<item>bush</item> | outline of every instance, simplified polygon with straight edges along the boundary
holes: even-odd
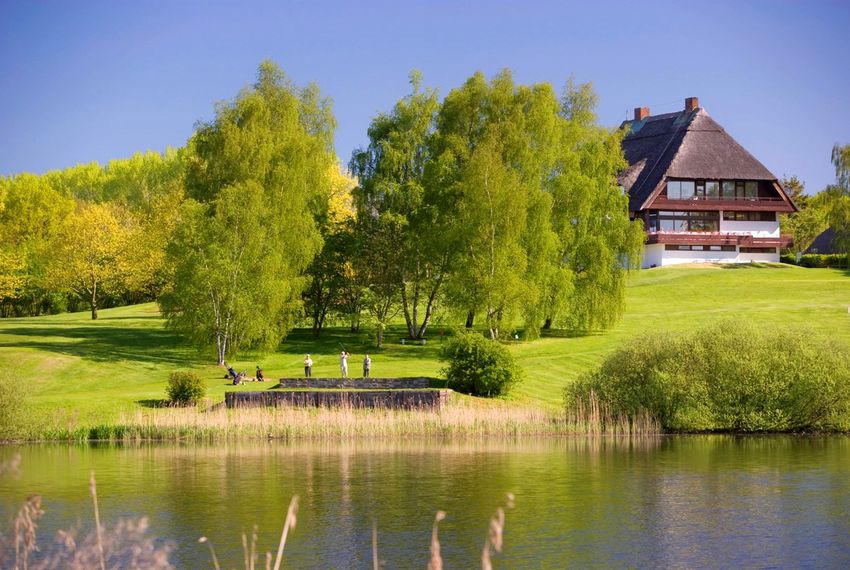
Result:
[[[649,413],[668,431],[734,431],[747,432],[772,431],[847,430],[850,426],[850,351],[848,347],[805,331],[757,327],[745,322],[726,321],[707,328],[684,334],[652,334],[636,340],[612,353],[596,371],[584,375],[565,390],[565,403],[569,411],[590,400],[592,392],[612,415],[636,418],[643,412]]]
[[[794,254],[783,254],[781,257],[781,262],[808,268],[835,268],[844,269],[848,268],[848,256],[844,254],[803,254],[798,265]]]
[[[170,401],[175,404],[184,405],[197,404],[203,399],[206,393],[206,387],[204,382],[198,374],[192,371],[177,371],[171,373],[168,381],[167,392]]]
[[[448,387],[462,393],[488,397],[504,395],[521,379],[521,372],[508,350],[496,341],[490,340],[477,333],[465,332],[452,338],[443,351],[440,359],[448,362],[448,366],[441,371],[447,379]]]

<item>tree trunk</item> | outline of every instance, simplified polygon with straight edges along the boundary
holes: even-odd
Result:
[[[552,326],[552,318],[548,316],[545,320],[543,327],[544,330],[550,330]]]
[[[91,294],[91,316],[92,320],[97,320],[98,316],[97,311],[97,284],[95,283],[92,289]]]
[[[384,324],[379,323],[376,328],[376,348],[382,348],[382,346],[384,335]]]
[[[473,326],[474,320],[474,312],[470,311],[469,310],[466,320],[465,327],[470,330]]]

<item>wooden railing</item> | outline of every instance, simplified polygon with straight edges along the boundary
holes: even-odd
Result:
[[[647,232],[646,244],[670,244],[693,245],[732,245],[760,247],[789,247],[792,242],[791,236],[783,235],[776,237],[758,237],[750,234],[710,232]]]

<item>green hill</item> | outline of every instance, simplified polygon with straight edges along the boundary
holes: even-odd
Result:
[[[518,342],[511,347],[527,377],[512,396],[517,402],[559,406],[562,386],[593,366],[609,351],[636,334],[656,330],[688,330],[720,318],[731,317],[750,319],[769,326],[806,326],[850,343],[850,278],[843,271],[772,265],[764,266],[694,266],[647,270],[636,273],[629,283],[626,314],[616,329],[574,339],[556,332],[534,342]],[[166,379],[173,369],[194,368],[207,379],[210,397],[220,398],[229,387],[222,368],[210,364],[213,355],[199,355],[193,348],[181,345],[179,337],[166,330],[154,304],[103,310],[99,321],[91,321],[87,312],[34,318],[0,320],[0,364],[7,375],[27,385],[37,412],[71,423],[107,421],[125,412],[151,405],[163,398]],[[438,360],[440,322],[432,326],[432,338],[426,346],[400,344],[401,328],[390,330],[384,350],[373,349],[368,331],[355,335],[342,328],[330,329],[317,341],[305,330],[295,330],[276,353],[259,357],[250,354],[235,360],[234,366],[253,375],[254,365],[261,364],[269,378],[301,375],[304,353],[313,355],[315,376],[337,376],[337,355],[342,345],[353,354],[351,372],[357,375],[359,360],[366,351],[373,356],[373,376],[437,376],[441,366]],[[241,389],[257,389],[249,383]]]

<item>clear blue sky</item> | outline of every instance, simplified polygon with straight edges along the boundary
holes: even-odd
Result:
[[[214,101],[230,98],[254,79],[257,66],[264,57],[276,60],[299,85],[314,80],[333,101],[338,124],[335,148],[345,164],[354,148],[364,144],[369,120],[408,92],[407,75],[412,68],[422,70],[426,84],[438,88],[442,96],[478,69],[490,76],[508,66],[521,83],[548,81],[560,89],[571,74],[580,82],[592,81],[601,101],[598,110],[601,123],[616,127],[636,106],[649,105],[653,114],[678,110],[687,96],[699,96],[702,106],[776,175],[799,175],[812,193],[835,179],[829,156],[833,143],[850,143],[850,1],[644,2],[440,2],[434,1],[164,2],[95,1],[65,2],[0,0],[0,174],[42,172],[94,160],[103,162],[139,151],[184,145],[196,121],[212,118]]]

